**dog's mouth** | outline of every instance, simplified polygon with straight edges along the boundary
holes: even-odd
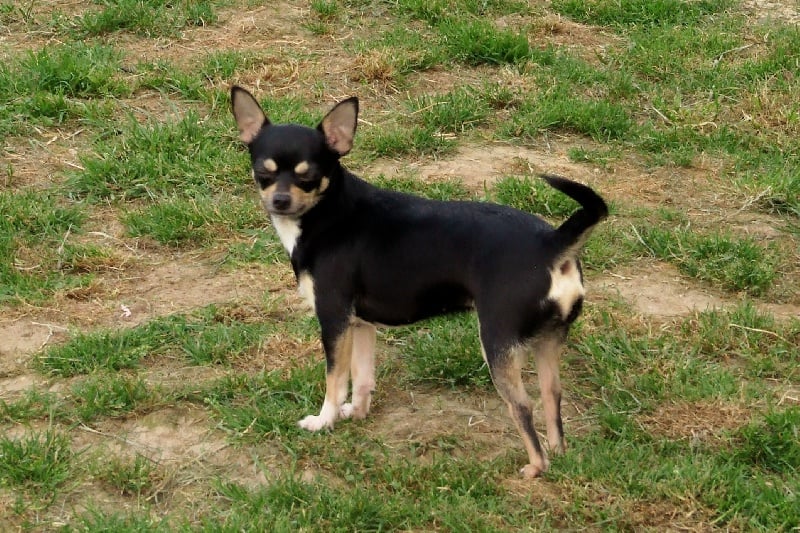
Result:
[[[268,213],[277,215],[295,217],[299,217],[307,210],[304,205],[298,205],[291,202],[287,204],[280,202],[277,203],[273,201],[263,201],[263,206]]]

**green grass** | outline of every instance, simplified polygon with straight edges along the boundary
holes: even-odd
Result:
[[[381,174],[369,180],[375,185],[382,188],[411,194],[437,200],[465,200],[472,199],[473,195],[460,181],[454,180],[443,181],[432,183],[422,181],[413,177],[397,176],[399,177],[388,177]]]
[[[726,313],[710,312],[700,314],[697,320],[683,323],[684,336],[704,358],[720,361],[735,361],[755,379],[797,380],[798,375],[796,364],[798,357],[797,344],[800,333],[800,325],[797,321],[787,324],[778,323],[772,315],[759,311],[751,301],[745,301],[738,307]]]
[[[131,118],[121,124],[124,129],[117,135],[99,137],[94,144],[94,154],[82,156],[82,169],[70,173],[67,186],[72,195],[93,200],[125,201],[133,199],[155,199],[178,194],[184,197],[215,192],[219,188],[236,188],[237,182],[229,179],[230,175],[247,176],[244,160],[237,157],[228,126],[214,119],[188,112],[182,118],[175,120],[154,119],[145,123],[139,123]],[[242,178],[237,184],[250,182]]]
[[[454,150],[454,142],[440,133],[423,127],[416,127],[391,126],[384,128],[371,130],[368,134],[362,135],[359,141],[360,145],[370,159],[382,157],[398,157],[412,155],[420,156],[431,155],[444,155]]]
[[[74,410],[79,420],[86,422],[91,421],[99,417],[114,418],[124,416],[133,411],[146,407],[148,403],[152,403],[153,393],[143,379],[120,375],[99,373],[73,385],[70,396],[75,404]]]
[[[77,248],[66,243],[71,234],[80,232],[85,216],[81,208],[61,201],[54,195],[31,190],[14,193],[4,191],[0,192],[0,210],[4,213],[0,225],[0,302],[18,303],[26,301],[35,302],[44,300],[52,296],[54,292],[77,287],[89,282],[89,278],[79,271],[73,275],[70,271],[76,259]]]
[[[120,74],[122,53],[111,46],[81,42],[72,42],[44,48],[14,57],[0,66],[0,95],[5,103],[0,109],[0,133],[7,135],[23,135],[35,131],[32,126],[52,126],[76,121],[90,124],[109,117],[110,107],[107,102],[90,100],[94,98],[106,98],[111,99],[130,95],[132,89]]]
[[[286,252],[275,231],[270,228],[266,230],[258,229],[241,231],[237,240],[228,246],[222,263],[235,268],[239,265],[249,263],[277,264],[286,261]]]
[[[433,383],[441,386],[456,387],[470,386],[488,388],[492,387],[489,372],[481,356],[481,351],[478,335],[477,320],[474,313],[466,313],[448,317],[437,317],[415,326],[391,331],[387,336],[388,343],[402,346],[403,367],[410,383]]]
[[[160,480],[159,472],[155,462],[140,454],[136,454],[132,459],[117,457],[112,458],[109,462],[97,465],[94,475],[116,491],[125,496],[132,496],[138,498],[156,496],[157,487]]]
[[[677,0],[658,0],[654,1],[640,0],[622,0],[618,2],[607,2],[603,0],[591,0],[586,2],[577,0],[556,0],[553,7],[558,12],[571,17],[582,22],[606,25],[623,28],[628,27],[680,25],[690,24],[699,22],[704,17],[724,11],[731,2],[706,0],[695,1]]]
[[[122,215],[121,220],[132,237],[150,237],[162,244],[176,247],[207,244],[212,242],[223,234],[238,230],[253,230],[265,224],[265,216],[249,194],[244,201],[236,198],[198,196],[190,199],[181,196],[166,199],[162,201]]]
[[[495,64],[517,64],[526,62],[531,54],[529,42],[526,35],[513,31],[499,29],[491,22],[479,19],[475,20],[466,20],[449,17],[439,23],[438,28],[445,43],[445,53],[450,58],[468,65]]]
[[[449,133],[461,133],[482,124],[489,112],[488,106],[476,91],[469,87],[463,87],[444,95],[433,97],[422,97],[412,102],[412,113],[425,129]]]
[[[501,131],[504,136],[515,138],[537,138],[547,131],[571,132],[588,136],[597,141],[606,142],[625,139],[634,132],[634,124],[629,112],[624,105],[605,99],[591,99],[578,96],[564,85],[551,92],[526,99],[509,122],[502,127]]]
[[[24,494],[44,499],[53,498],[59,487],[69,479],[72,469],[73,454],[70,448],[70,438],[65,434],[50,429],[44,432],[31,433],[21,438],[0,437],[0,487],[9,487]],[[22,494],[17,493],[18,505]]]
[[[734,2],[698,0],[561,0],[535,5],[517,0],[316,0],[305,2],[114,0],[70,4],[0,1],[0,227],[0,503],[2,529],[26,531],[286,531],[373,530],[454,531],[714,529],[788,531],[798,528],[800,322],[795,317],[800,206],[797,63],[800,32],[777,12],[755,13]],[[246,148],[239,143],[227,96],[231,82],[252,88],[271,120],[316,126],[334,101],[353,94],[361,98],[359,133],[344,163],[378,186],[442,200],[496,201],[561,222],[577,210],[574,202],[543,184],[530,169],[587,179],[609,200],[614,215],[597,227],[581,255],[588,294],[584,313],[571,332],[561,366],[568,451],[536,482],[517,478],[526,456],[481,360],[475,316],[461,313],[379,333],[373,414],[365,421],[339,421],[334,432],[306,433],[296,421],[318,411],[324,395],[324,365],[317,321],[292,293],[290,263],[254,192]],[[612,288],[664,281],[665,291],[677,291],[663,262],[675,265],[687,292],[710,290],[722,307],[675,316],[650,315]],[[175,267],[185,291],[138,290],[139,281],[165,263]],[[120,303],[137,301],[136,325],[115,326]],[[441,169],[461,153],[473,167],[460,176]],[[230,295],[210,280],[217,272],[235,285]],[[532,363],[525,375],[533,398],[539,393]],[[186,311],[160,316],[161,302]],[[152,429],[163,441],[139,440]],[[535,408],[536,428],[543,432],[541,409]]]
[[[36,361],[38,367],[49,374],[63,376],[72,376],[102,370],[113,371],[138,367],[143,359],[169,355],[186,357],[195,364],[224,363],[245,352],[257,349],[260,339],[271,327],[267,324],[242,324],[226,315],[226,310],[211,306],[191,315],[175,315],[157,319],[137,327],[123,330],[102,330],[89,333],[79,333],[66,343],[51,347],[43,352]]]
[[[796,476],[800,470],[800,446],[797,432],[800,427],[800,410],[796,407],[791,407],[785,410],[768,413],[763,420],[749,425],[739,431],[735,438],[742,443],[734,455],[736,460],[746,463],[767,471],[788,476]]]
[[[642,228],[640,232],[644,246],[656,257],[675,263],[681,271],[692,277],[711,282],[731,291],[741,291],[753,295],[761,295],[770,289],[778,274],[778,250],[773,246],[760,244],[751,237],[742,238],[722,233],[703,235],[684,229],[665,229],[661,227]]]
[[[22,395],[14,400],[8,401],[0,398],[0,422],[7,423],[20,423],[43,418],[55,412],[59,402],[59,398],[55,395],[49,392],[42,392],[36,389],[30,389]]]
[[[119,69],[122,57],[121,53],[112,47],[102,45],[79,42],[44,49],[37,52],[30,52],[19,64],[18,71],[26,75],[20,80],[14,80],[12,87],[18,93],[35,88],[40,91],[72,97],[105,96],[125,96],[130,91],[126,83],[119,79]]]
[[[139,89],[153,89],[163,94],[170,95],[189,101],[207,101],[210,97],[206,84],[210,76],[207,72],[213,73],[215,68],[221,68],[226,65],[216,66],[216,62],[211,58],[212,64],[204,65],[201,72],[186,72],[165,61],[158,61],[154,63],[140,63],[136,70],[142,73],[139,83]],[[235,70],[235,66],[228,65],[226,71]]]
[[[526,212],[543,216],[562,218],[568,217],[578,209],[579,205],[569,197],[551,187],[544,181],[538,178],[506,176],[496,182],[491,190],[490,198],[498,203],[504,204]]]
[[[182,30],[193,27],[204,26],[215,23],[218,19],[215,7],[221,2],[205,0],[193,2],[169,2],[162,0],[111,0],[100,3],[101,8],[89,10],[77,18],[68,18],[58,15],[53,18],[56,27],[67,33],[82,37],[101,36],[118,32],[128,32],[145,37],[178,36]]]

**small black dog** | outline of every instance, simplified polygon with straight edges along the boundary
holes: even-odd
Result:
[[[556,229],[537,217],[508,207],[478,202],[438,202],[377,188],[348,172],[338,160],[352,149],[357,123],[358,99],[343,100],[326,115],[316,129],[290,124],[272,125],[253,96],[243,88],[235,86],[231,89],[232,108],[243,142],[248,146],[261,199],[290,258],[301,293],[316,310],[327,362],[326,395],[319,416],[309,415],[298,423],[310,432],[332,427],[338,418],[365,418],[375,384],[375,325],[404,325],[430,316],[474,307],[478,314],[483,355],[500,396],[504,399],[524,441],[530,461],[521,471],[532,478],[549,467],[533,426],[532,405],[520,376],[527,353],[532,352],[537,360],[549,447],[556,454],[565,448],[560,407],[559,357],[569,327],[581,311],[584,289],[577,254],[594,226],[609,213],[603,199],[588,187],[557,176],[542,176],[550,185],[578,201],[583,207]],[[352,400],[346,403],[350,373],[352,377]]]

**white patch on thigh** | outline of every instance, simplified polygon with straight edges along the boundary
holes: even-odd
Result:
[[[557,304],[561,313],[563,319],[567,318],[575,303],[584,296],[585,292],[577,264],[574,259],[567,259],[558,262],[556,266],[550,270],[551,280],[551,286],[547,298]]]
[[[271,219],[274,227],[283,245],[291,256],[298,240],[301,234],[301,230],[299,220],[289,217],[272,214]]]
[[[313,278],[308,271],[302,271],[298,277],[298,292],[308,306],[313,311],[315,311],[315,287]]]

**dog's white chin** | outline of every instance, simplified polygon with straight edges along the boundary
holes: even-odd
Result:
[[[308,209],[304,206],[300,206],[296,208],[289,210],[277,210],[273,208],[264,202],[263,206],[266,212],[272,216],[276,216],[283,217],[290,219],[299,219]]]

